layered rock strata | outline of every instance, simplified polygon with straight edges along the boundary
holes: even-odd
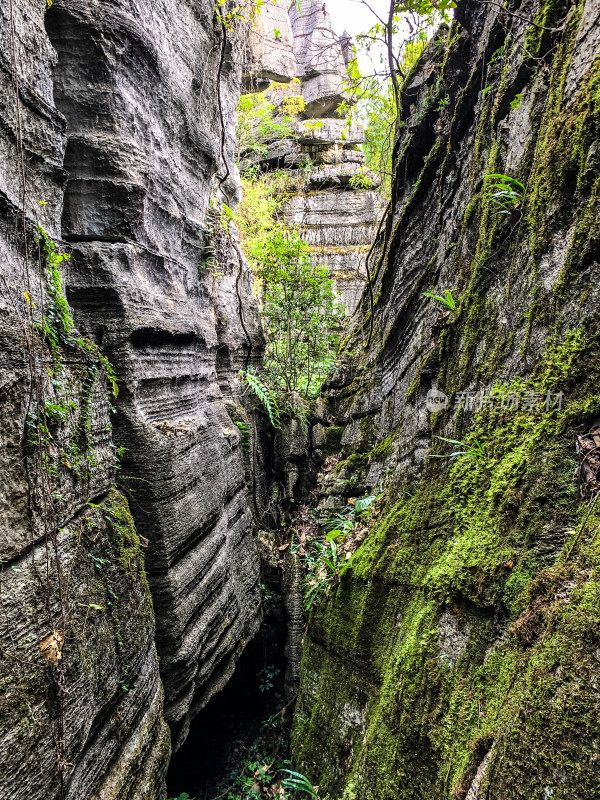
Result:
[[[1,10],[0,250],[3,268],[0,288],[2,447],[1,617],[0,794],[8,798],[105,798],[162,800],[170,746],[167,719],[177,747],[195,713],[225,684],[242,649],[261,623],[257,552],[238,429],[228,411],[243,420],[236,370],[260,356],[262,337],[249,273],[232,229],[226,232],[218,208],[223,199],[234,206],[239,186],[232,162],[234,111],[239,91],[243,25],[224,35],[212,2],[140,4],[56,0],[48,10],[40,3],[13,3]],[[33,221],[37,219],[46,231],[46,253]],[[107,359],[113,364],[118,391],[116,395]]]
[[[598,465],[592,453],[598,430],[599,263],[598,188],[600,22],[596,2],[547,3],[530,0],[517,6],[459,2],[451,29],[440,31],[402,88],[402,130],[396,145],[392,211],[378,241],[373,315],[367,295],[363,295],[342,367],[330,381],[328,403],[313,436],[330,459],[318,479],[323,514],[345,505],[350,497],[383,493],[372,516],[353,533],[353,555],[337,589],[315,607],[305,637],[294,748],[297,766],[329,797],[366,800],[429,798],[594,798],[600,793],[598,663],[600,633],[597,534]],[[424,296],[427,291],[446,298],[444,305]]]
[[[274,135],[262,142],[266,147],[259,152],[241,154],[242,167],[258,166],[263,170],[285,169],[292,176],[302,175],[299,192],[283,208],[283,220],[309,244],[315,259],[329,268],[348,313],[354,310],[366,279],[365,260],[385,205],[377,191],[380,183],[376,175],[364,169],[365,158],[360,146],[365,140],[364,130],[357,124],[348,125],[338,112],[343,102],[348,99],[344,90],[349,44],[348,36],[339,37],[334,31],[325,3],[311,0],[302,3],[299,12],[295,3],[290,4],[289,15],[291,40],[281,32],[277,40],[277,49],[265,56],[261,43],[252,48],[255,73],[260,78],[268,73],[271,57],[287,48],[287,57],[292,57],[294,68],[280,78],[287,86],[272,86],[266,94],[278,110],[289,96],[302,95],[304,108],[291,136]],[[259,43],[268,40],[268,24],[272,24],[270,4],[264,3],[261,16]]]

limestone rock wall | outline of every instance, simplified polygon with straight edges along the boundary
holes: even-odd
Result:
[[[284,222],[298,232],[310,246],[315,259],[330,268],[343,303],[350,314],[354,310],[366,281],[365,257],[374,238],[385,204],[376,190],[380,186],[379,178],[364,168],[364,156],[360,147],[365,140],[364,130],[357,124],[350,125],[337,114],[342,102],[348,98],[344,90],[350,39],[334,32],[326,3],[308,0],[298,7],[294,1],[289,6],[289,28],[280,21],[281,9],[270,0],[263,7],[250,48],[255,80],[254,90],[265,88],[259,81],[269,73],[272,58],[279,58],[283,50],[293,60],[294,69],[283,82],[290,85],[270,87],[266,95],[278,109],[289,96],[302,95],[305,107],[291,137],[275,135],[263,142],[267,150],[241,153],[241,167],[258,166],[263,170],[285,169],[293,176],[303,175],[300,193],[292,197],[283,210]],[[264,46],[273,36],[273,24],[280,33],[272,50]]]
[[[237,369],[261,355],[262,335],[247,265],[237,246],[235,230],[225,234],[218,209],[221,199],[235,206],[239,183],[232,161],[235,106],[240,88],[242,24],[224,40],[211,0],[177,3],[90,3],[83,0],[5,4],[0,11],[1,62],[0,205],[0,391],[2,451],[0,618],[1,633],[0,794],[8,798],[84,798],[164,800],[170,724],[174,747],[184,739],[190,719],[226,682],[241,651],[260,626],[258,559],[238,430],[228,411],[241,415]],[[52,274],[33,224],[38,219],[56,253],[70,254]],[[118,397],[106,377],[107,357],[115,368]]]
[[[403,86],[403,126],[395,147],[396,172],[391,213],[383,227],[374,262],[374,312],[363,294],[342,366],[331,379],[320,438],[341,441],[339,450],[319,474],[320,507],[324,515],[355,497],[383,493],[338,587],[312,611],[305,639],[294,740],[295,764],[329,797],[366,800],[428,798],[593,798],[599,794],[598,653],[600,634],[596,507],[598,463],[587,469],[600,414],[598,395],[599,276],[598,181],[600,27],[597,2],[547,3],[533,0],[503,8],[472,2],[459,2],[453,27],[439,32]],[[516,180],[503,207],[493,198],[504,175]],[[423,294],[444,295],[448,289],[456,303],[453,312]],[[471,453],[449,459],[452,450]],[[452,446],[436,437],[462,441]]]
[[[266,88],[271,81],[289,83],[296,75],[296,60],[294,52],[294,40],[290,19],[284,3],[277,3],[267,0],[260,7],[250,31],[247,50],[244,61],[244,79],[248,90],[255,88]]]
[[[236,656],[258,627],[259,613],[256,554],[243,471],[239,433],[224,407],[235,391],[232,382],[252,347],[258,356],[262,337],[246,264],[220,233],[221,219],[207,214],[213,173],[225,174],[224,156],[231,166],[233,108],[239,72],[232,58],[232,42],[226,44],[220,87],[228,143],[223,154],[220,149],[220,114],[215,89],[220,55],[219,36],[211,4],[182,6],[166,26],[170,8],[138,16],[119,8],[98,26],[86,5],[57,5],[47,27],[60,56],[55,71],[55,100],[67,118],[69,136],[64,164],[69,168],[62,223],[73,250],[67,281],[67,294],[80,328],[98,341],[114,363],[122,385],[115,424],[117,442],[126,448],[123,464],[134,499],[132,507],[140,532],[151,541],[146,560],[157,616],[157,638],[166,693],[166,718],[184,736],[191,712],[202,706],[232,671]],[[80,74],[90,48],[97,48],[100,60],[93,76]],[[203,267],[210,238],[217,251],[218,270]],[[95,110],[106,95],[112,100],[99,119]],[[127,58],[120,57],[121,36],[130,38]],[[233,172],[224,186],[232,195],[237,191]],[[79,80],[83,84],[76,94],[70,90]]]
[[[304,97],[306,105],[305,113],[308,117],[319,118],[333,116],[345,96],[343,84],[346,70],[342,41],[333,30],[326,3],[311,0],[298,6],[295,2],[290,3],[289,13],[294,37],[294,50],[297,66],[296,76],[302,80]]]

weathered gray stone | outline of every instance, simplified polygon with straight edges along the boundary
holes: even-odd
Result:
[[[261,80],[283,82],[290,82],[296,75],[296,61],[293,36],[290,20],[284,2],[277,3],[272,0],[264,0],[258,11],[248,38],[249,62],[246,66],[247,73],[246,78],[252,81]]]
[[[597,211],[597,113],[590,108],[591,87],[597,83],[600,34],[598,3],[549,7],[538,0],[525,0],[516,15],[492,4],[458,3],[450,35],[442,29],[401,90],[403,126],[396,141],[392,203],[374,254],[373,295],[363,293],[335,374],[328,381],[327,403],[344,429],[336,473],[319,475],[320,511],[327,514],[360,494],[383,492],[385,505],[334,592],[311,613],[305,638],[294,741],[296,762],[327,796],[401,800],[441,798],[594,797],[600,790],[596,742],[599,736],[597,624],[578,625],[595,588],[591,539],[564,547],[588,509],[572,482],[576,438],[592,427],[596,405],[600,289]],[[561,410],[497,407],[476,414],[459,392],[545,388],[543,376],[554,374],[555,352],[566,353],[549,385],[572,393]],[[488,173],[511,174],[527,187],[510,214],[499,215],[481,189]],[[465,458],[430,460],[431,453],[450,452],[436,437],[478,441],[490,449],[476,467]],[[443,316],[425,292],[441,295],[449,289],[458,303],[458,314]],[[345,732],[349,716],[345,706],[367,709],[362,728],[352,742]],[[448,394],[448,406],[436,414],[426,408],[427,395],[433,387]],[[317,204],[296,202],[292,212],[314,223]],[[515,606],[511,592],[523,568],[528,570]],[[580,349],[572,350],[572,332],[581,337]],[[530,24],[548,14],[544,28]]]
[[[296,229],[303,240],[310,245],[313,259],[319,263],[327,266],[333,278],[342,303],[348,314],[352,314],[361,296],[366,278],[365,260],[386,202],[373,190],[352,189],[349,185],[348,171],[357,174],[360,165],[352,162],[345,163],[317,168],[310,175],[306,183],[310,186],[314,175],[317,186],[330,185],[333,180],[337,180],[341,186],[346,185],[346,190],[333,191],[325,190],[294,196],[285,205],[283,211],[285,223]]]
[[[366,245],[316,246],[312,248],[312,256],[315,261],[327,267],[329,272],[335,278],[335,287],[348,314],[352,314],[360,299],[364,289],[366,277],[365,260],[369,248],[367,244]],[[367,228],[365,232],[366,237],[374,235],[374,229]],[[304,231],[302,236],[306,237],[308,231]]]
[[[345,119],[325,119],[300,120],[295,126],[295,133],[300,143],[309,145],[314,144],[325,144],[342,143],[346,145],[362,144],[365,140],[365,133],[363,127],[357,124],[348,125]]]
[[[306,0],[298,5],[293,1],[289,3],[289,12],[294,40],[294,48],[297,64],[297,76],[301,78],[309,78],[313,76],[325,74],[334,74],[340,77],[345,76],[345,65],[340,40],[333,30],[330,17],[325,3],[318,0]]]
[[[297,229],[303,240],[313,247],[317,248],[316,253],[327,252],[324,248],[328,248],[330,253],[332,248],[338,248],[338,254],[342,252],[341,248],[348,247],[347,251],[351,266],[356,260],[355,252],[357,247],[362,249],[369,246],[364,244],[372,239],[376,231],[376,223],[366,224],[353,224],[350,219],[346,225],[338,225],[334,223],[330,225],[316,223],[312,225],[298,225]]]
[[[294,37],[294,47],[297,63],[297,74],[303,81],[303,93],[306,103],[305,115],[309,117],[327,116],[334,113],[345,98],[343,85],[346,69],[341,41],[332,29],[331,22],[325,3],[318,0],[306,0],[299,8],[293,3],[290,7],[290,16]]]
[[[157,5],[57,0],[45,14],[45,3],[15,3],[0,8],[0,157],[0,406],[1,424],[0,558],[4,561],[1,584],[0,659],[0,796],[17,800],[141,800],[165,800],[164,776],[170,749],[155,640],[155,622],[169,720],[176,745],[184,738],[192,716],[229,680],[238,656],[261,622],[257,553],[238,431],[225,407],[239,396],[238,368],[261,354],[262,336],[249,273],[233,229],[225,235],[217,212],[207,213],[211,193],[233,206],[239,194],[238,174],[233,165],[233,130],[240,79],[239,57],[245,32],[242,24],[223,43],[211,0]],[[32,326],[51,305],[32,220],[36,219],[72,258],[60,264],[67,297],[78,327],[50,350]],[[96,346],[114,363],[119,389],[115,416],[109,416],[109,389]],[[128,496],[145,549],[145,570],[126,502],[111,486],[117,479]],[[61,659],[49,667],[39,642],[62,642]],[[209,241],[219,269],[205,268]],[[218,86],[225,125],[225,147],[222,153]],[[121,446],[121,472],[115,476],[115,449]],[[222,73],[218,81],[221,46],[225,46]],[[47,416],[47,434],[35,422]],[[43,432],[43,453],[33,440]],[[222,194],[212,178],[219,172]]]
[[[308,189],[346,187],[354,180],[353,185],[358,189],[376,189],[381,185],[381,179],[374,173],[366,169],[358,162],[346,162],[341,164],[324,165],[311,171],[306,182]]]
[[[309,225],[325,226],[329,225],[342,227],[346,224],[351,225],[363,225],[377,222],[384,207],[384,202],[379,194],[373,191],[352,191],[338,192],[324,191],[311,194],[294,196],[286,204],[284,210],[284,216],[286,223],[300,226]]]
[[[56,1],[48,28],[60,58],[55,74],[55,101],[67,118],[69,135],[65,162],[69,170],[62,226],[74,249],[67,276],[68,295],[80,327],[102,345],[114,364],[122,386],[115,425],[115,441],[126,448],[124,467],[130,477],[134,512],[139,531],[148,539],[147,566],[155,601],[158,646],[165,688],[165,709],[177,746],[185,735],[191,718],[225,681],[243,647],[257,629],[260,616],[257,558],[238,436],[227,434],[234,426],[225,408],[222,384],[229,396],[235,394],[236,370],[251,347],[258,355],[262,339],[247,266],[207,212],[211,174],[232,162],[232,123],[239,73],[223,73],[220,88],[229,140],[223,154],[219,146],[220,117],[215,89],[219,53],[189,7],[182,5],[147,16],[119,5],[98,20],[84,1],[68,4]],[[113,70],[110,63],[121,35],[133,43],[126,75]],[[207,237],[215,240],[221,277],[200,269]],[[87,111],[110,89],[114,100],[101,119]],[[83,75],[88,52],[98,52],[98,63],[92,75]],[[208,0],[201,8],[205,20],[212,18]],[[116,164],[113,176],[105,170],[105,158]],[[236,172],[228,180],[235,195]]]
[[[112,798],[164,797],[163,783],[169,752],[169,732],[162,715],[162,689],[153,637],[154,631],[152,605],[146,580],[140,571],[144,561],[128,541],[122,538],[127,521],[126,501],[115,492],[105,494],[98,507],[81,511],[60,533],[49,557],[45,543],[13,560],[2,580],[2,624],[3,648],[0,755],[3,768],[0,780],[3,798],[60,797],[55,737],[65,737],[61,755],[68,763],[64,776],[65,800],[93,797]],[[54,631],[65,637],[59,664],[50,668],[39,644]],[[69,594],[61,608],[55,587],[63,585]],[[61,687],[67,692],[62,699],[56,693]],[[47,608],[43,595],[48,594],[51,602]],[[57,570],[57,560],[62,572],[62,580]]]
[[[339,144],[332,147],[328,147],[319,151],[317,157],[313,159],[316,164],[329,164],[352,163],[356,163],[360,164],[364,163],[364,155],[360,149],[356,148],[347,149]]]
[[[281,139],[265,144],[266,151],[250,151],[244,154],[240,161],[240,168],[243,170],[251,166],[258,166],[265,167],[273,165],[277,166],[282,164],[286,167],[297,167],[306,156],[299,144],[293,140],[287,139]]]
[[[0,558],[4,562],[0,590],[0,686],[0,795],[12,800],[108,798],[163,800],[164,778],[169,755],[169,733],[162,714],[162,695],[154,637],[154,618],[136,537],[124,499],[110,488],[115,479],[107,384],[99,360],[74,333],[50,349],[36,331],[43,310],[49,311],[48,287],[32,221],[37,218],[54,240],[61,237],[60,217],[66,174],[63,167],[66,140],[65,121],[53,102],[52,71],[57,58],[45,30],[44,3],[15,3],[0,8],[1,69],[0,134],[0,406],[1,429]],[[62,658],[52,665],[39,647],[55,641]]]
[[[342,102],[349,100],[349,96],[343,90],[343,81],[336,73],[318,75],[312,78],[305,79],[303,86],[303,94],[305,102],[304,116],[315,119],[335,115]]]

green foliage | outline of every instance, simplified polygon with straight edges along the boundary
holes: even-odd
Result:
[[[525,192],[525,186],[517,180],[509,176],[501,174],[495,173],[486,176],[487,183],[485,197],[496,209],[499,214],[510,214],[515,207],[523,200]]]
[[[262,280],[263,317],[269,342],[264,362],[269,384],[277,395],[298,395],[307,400],[317,395],[322,381],[331,368],[337,344],[337,328],[344,313],[337,303],[332,281],[326,267],[315,264],[310,255],[308,246],[297,235],[275,228],[266,242],[257,274]]]
[[[310,131],[317,130],[323,128],[324,124],[322,120],[306,120],[304,123],[304,129]]]
[[[314,798],[318,798],[318,794],[311,782],[310,782],[306,776],[298,772],[287,769],[283,771],[289,775],[284,781],[284,788],[292,791],[296,791]]]
[[[511,108],[516,109],[520,107],[522,100],[522,93],[518,93],[515,97],[511,102],[510,104]]]
[[[461,441],[439,436],[434,437],[445,442],[460,446],[465,449],[459,451],[455,451],[449,454],[431,454],[427,457],[434,458],[454,458],[460,456],[465,456],[477,460],[486,460],[487,454],[484,445],[478,439],[474,438],[471,443]]]
[[[364,190],[372,188],[372,181],[365,172],[362,168],[361,170],[350,179],[349,184],[352,189],[359,190]]]
[[[242,200],[236,210],[236,226],[239,232],[241,243],[254,274],[258,273],[261,258],[268,240],[277,225],[280,212],[287,195],[288,189],[297,187],[292,185],[288,174],[279,170],[261,175],[257,168],[249,168],[242,175]]]
[[[355,518],[361,517],[371,506],[373,502],[379,499],[382,495],[371,495],[363,498],[359,498],[356,502],[354,507],[355,509]]]
[[[450,290],[446,290],[445,296],[441,296],[431,293],[423,293],[424,296],[431,298],[435,300],[445,307],[455,316],[457,312],[456,303]]]
[[[26,420],[27,446],[38,452],[42,469],[50,474],[57,474],[59,464],[65,466],[80,480],[88,480],[97,461],[91,446],[92,412],[92,397],[100,367],[111,385],[114,398],[119,392],[113,367],[93,342],[77,335],[74,323],[62,284],[61,265],[71,257],[58,251],[57,244],[38,223],[36,227],[46,277],[47,299],[41,317],[36,319],[37,308],[27,291],[25,295],[29,310],[34,318],[32,323],[51,353],[51,363],[48,368],[52,396],[45,397],[41,403],[30,408]],[[65,367],[65,353],[71,362],[84,362],[79,370],[80,388],[78,402],[71,396],[73,391],[72,380],[74,372]],[[67,429],[68,435],[63,435],[60,450],[49,446],[58,439],[57,434],[61,428]],[[73,418],[78,412],[79,418],[76,423]]]
[[[332,280],[326,267],[315,264],[308,247],[299,237],[283,228],[277,218],[290,182],[289,176],[281,171],[259,176],[256,170],[247,170],[243,177],[244,198],[237,211],[236,220],[243,246],[257,280],[256,290],[261,294],[263,320],[269,340],[264,362],[264,371],[261,377],[262,387],[250,386],[258,396],[278,428],[279,411],[305,421],[307,412],[306,402],[317,395],[322,381],[332,365],[337,344],[337,331],[344,312],[337,302]]]
[[[368,31],[356,37],[357,47],[366,57],[377,51],[380,55],[380,63],[374,65],[374,74],[369,75],[361,71],[357,57],[352,59],[349,64],[346,90],[350,97],[350,102],[342,104],[337,113],[348,118],[349,122],[355,117],[365,123],[365,142],[363,146],[367,168],[381,177],[381,192],[389,199],[392,168],[392,153],[395,134],[399,121],[393,80],[389,73],[389,63],[387,51],[389,33],[381,20]],[[391,35],[392,39],[391,47],[395,73],[402,79],[406,78],[422,53],[431,32],[443,21],[449,21],[449,12],[456,4],[450,0],[443,0],[439,3],[426,0],[409,2],[396,3]],[[441,98],[438,104],[440,109],[448,103],[447,99]]]
[[[392,166],[391,160],[397,115],[392,84],[390,80],[382,81],[375,77],[366,76],[361,73],[358,66],[358,59],[349,64],[349,76],[347,80],[347,90],[351,97],[351,102],[342,104],[338,113],[342,116],[346,115],[350,123],[356,116],[365,124],[365,141],[362,148],[365,156],[365,167],[379,176],[381,180],[381,192],[389,197]],[[352,188],[371,188],[360,186],[354,186],[351,181]]]
[[[281,139],[294,138],[293,122],[295,114],[302,110],[303,102],[301,96],[293,96],[284,102],[281,115],[277,114],[275,104],[270,101],[264,92],[260,93],[241,95],[237,108],[238,120],[236,135],[237,139],[237,161],[245,154],[255,153],[259,156],[267,155],[268,150],[267,143]]]
[[[57,252],[57,246],[41,225],[35,224],[45,260],[47,285],[49,301],[41,322],[38,327],[47,341],[52,351],[54,362],[54,372],[62,372],[62,366],[58,346],[80,349],[87,356],[91,356],[101,363],[111,384],[114,397],[118,396],[118,387],[115,374],[112,366],[94,343],[81,337],[75,336],[75,327],[63,288],[60,270],[60,264],[69,259],[70,255]]]
[[[222,201],[221,208],[221,223],[224,230],[227,231],[229,230],[229,223],[233,221],[234,217],[234,213],[230,206],[223,202]]]
[[[249,450],[249,446],[250,430],[248,424],[242,421],[238,420],[234,420],[236,427],[238,427],[242,437],[242,441],[241,445],[243,451],[247,452]]]
[[[351,561],[351,552],[339,549],[360,524],[364,525],[370,516],[372,504],[382,495],[373,495],[358,499],[356,503],[330,515],[323,526],[325,538],[311,537],[303,544],[297,543],[292,547],[292,552],[298,553],[301,557],[306,573],[303,583],[305,594],[304,602],[307,610],[309,609],[339,583],[342,567]]]
[[[190,797],[187,792],[184,792],[174,798],[170,798],[169,800],[195,800],[195,798]]]
[[[230,33],[234,33],[236,21],[247,19],[253,19],[262,6],[262,0],[246,0],[240,4],[227,8],[227,4],[228,0],[215,0],[215,11],[217,19],[223,29]]]
[[[311,542],[304,559],[307,570],[307,575],[304,580],[305,598],[305,606],[308,611],[315,602],[328,593],[331,588],[337,586],[340,576],[340,570],[344,563],[334,537],[330,537],[324,542],[317,540]]]
[[[280,674],[280,670],[273,665],[267,665],[259,674],[260,681],[259,684],[259,689],[262,693],[271,691],[274,687],[276,677]]]
[[[290,762],[277,756],[279,748],[277,746],[274,754],[259,753],[260,758],[255,757],[247,758],[242,764],[241,768],[231,773],[232,788],[227,795],[227,800],[268,800],[268,798],[279,798],[279,800],[290,800],[308,795],[318,800],[318,794],[315,788],[305,775],[287,768]],[[276,716],[264,722],[263,729],[277,730],[280,717]]]
[[[404,0],[401,2],[395,2],[395,11],[398,16],[417,14],[419,17],[437,19],[437,15],[446,15],[446,12],[456,8],[456,2],[453,0]],[[444,21],[448,22],[450,18],[447,16],[443,16]]]
[[[62,279],[59,267],[61,263],[69,259],[70,255],[57,252],[56,242],[48,235],[41,225],[37,224],[37,231],[45,260],[46,268],[47,289],[49,300],[42,322],[42,330],[53,352],[61,345],[69,347],[83,346],[83,340],[74,336],[74,324],[62,285]]]
[[[281,428],[279,409],[277,402],[273,393],[269,387],[255,374],[251,366],[246,370],[240,370],[240,376],[242,380],[247,386],[250,391],[258,398],[263,408],[268,415],[272,426],[277,429]]]

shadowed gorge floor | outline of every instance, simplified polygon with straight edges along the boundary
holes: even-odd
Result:
[[[285,640],[285,626],[279,613],[279,622],[274,617],[264,623],[258,635],[247,647],[226,687],[209,702],[192,723],[187,739],[180,749],[173,755],[167,775],[167,789],[169,797],[176,797],[184,791],[198,800],[216,800],[220,797],[226,797],[235,786],[231,776],[240,773],[251,776],[253,770],[247,767],[248,762],[264,761],[275,753],[279,759],[289,758],[289,735],[291,716],[289,711],[285,722],[273,728],[267,722],[286,705],[284,688],[285,660],[283,651]],[[266,670],[277,670],[272,680],[268,679]]]

